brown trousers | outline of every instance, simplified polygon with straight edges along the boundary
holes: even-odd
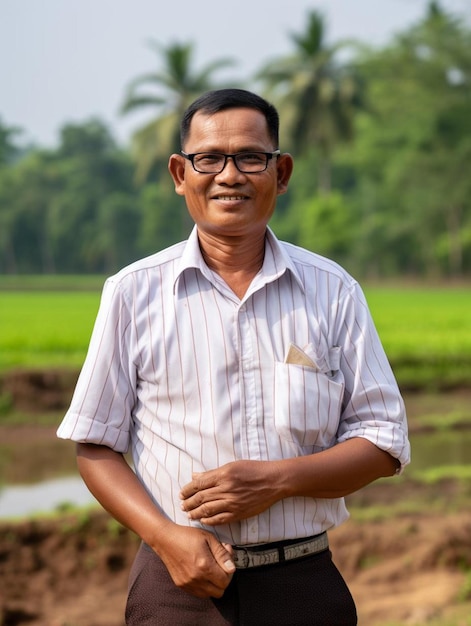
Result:
[[[273,565],[237,570],[221,599],[199,599],[176,587],[161,560],[148,546],[142,543],[130,573],[129,590],[126,612],[126,626],[272,626],[283,625],[356,626],[357,620],[355,604],[345,582],[333,562],[329,550],[313,555]]]

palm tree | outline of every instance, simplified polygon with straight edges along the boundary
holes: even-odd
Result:
[[[328,192],[331,186],[331,156],[334,148],[338,143],[351,140],[353,136],[353,123],[355,110],[361,107],[361,88],[360,81],[352,69],[337,62],[338,53],[355,44],[346,41],[330,46],[325,46],[325,26],[323,16],[318,11],[311,11],[308,16],[306,32],[300,35],[292,34],[291,38],[295,45],[295,53],[291,56],[272,61],[263,68],[256,78],[264,84],[267,96],[277,102],[285,121],[283,138],[289,148],[294,154],[305,155],[316,147],[320,158],[319,187],[321,191]]]
[[[20,155],[22,151],[16,142],[16,138],[24,132],[20,127],[8,126],[4,124],[0,117],[0,167],[13,163]]]
[[[162,70],[140,76],[130,82],[121,110],[125,114],[148,107],[157,109],[158,115],[137,131],[133,137],[133,150],[137,164],[136,179],[142,183],[148,176],[153,166],[160,161],[167,159],[169,154],[179,149],[179,122],[186,107],[197,97],[207,90],[215,88],[211,78],[218,69],[234,64],[231,59],[221,59],[210,63],[196,74],[192,68],[193,45],[175,43],[165,47],[152,40],[149,45],[161,58]],[[144,85],[146,92],[141,90]]]

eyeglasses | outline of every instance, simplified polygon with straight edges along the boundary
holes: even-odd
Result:
[[[259,173],[266,170],[271,159],[280,155],[280,149],[273,152],[242,152],[233,154],[213,153],[204,152],[191,154],[181,151],[182,156],[190,161],[195,171],[199,173],[217,174],[222,172],[226,165],[228,158],[232,158],[237,169],[242,173]]]

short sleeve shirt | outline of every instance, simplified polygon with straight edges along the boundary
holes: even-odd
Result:
[[[201,526],[180,510],[179,492],[192,475],[240,459],[275,460],[315,454],[352,437],[364,437],[399,460],[402,466],[409,462],[410,449],[403,401],[358,283],[334,262],[301,248],[279,241],[268,228],[263,266],[240,300],[220,277],[208,268],[201,255],[196,226],[188,240],[133,264],[106,281],[89,349],[70,407],[58,431],[58,437],[107,446],[123,454],[130,448],[135,472],[160,510],[177,524]],[[299,497],[283,499],[258,516],[228,525],[207,528],[221,540],[234,544],[255,544],[314,535],[339,524],[349,516],[343,498],[321,499]],[[290,362],[289,353],[293,347],[308,357],[309,365]]]

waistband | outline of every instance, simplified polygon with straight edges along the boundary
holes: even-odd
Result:
[[[291,540],[260,545],[256,546],[233,546],[233,560],[236,568],[242,569],[278,563],[311,555],[327,550],[329,546],[327,534],[328,533],[324,532],[320,534],[309,538]]]

